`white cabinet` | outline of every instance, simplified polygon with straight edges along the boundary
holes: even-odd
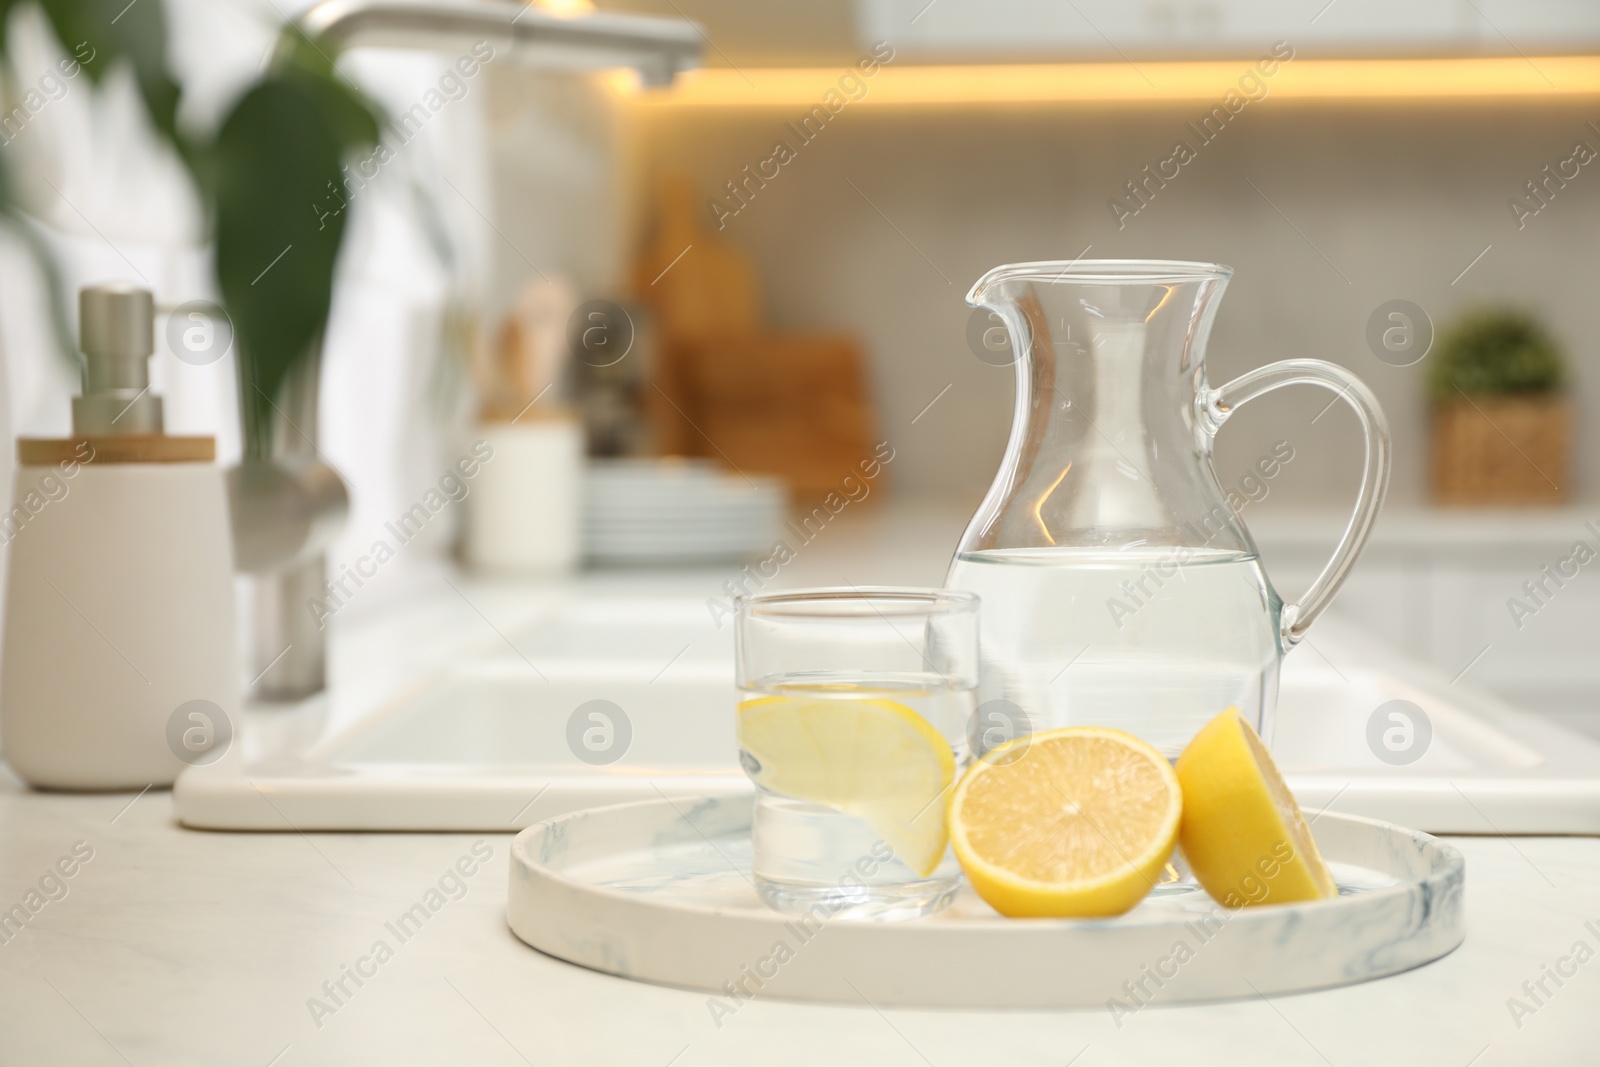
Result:
[[[1518,705],[1551,714],[1600,735],[1600,533],[1587,528],[1591,521],[1600,529],[1600,507],[1525,512],[1396,511],[1383,516],[1368,548],[1330,610],[1388,645],[1432,664],[1449,679],[1466,678],[1487,686]],[[1342,525],[1342,515],[1247,516],[1274,585],[1291,600],[1315,577]],[[1580,542],[1595,554],[1586,564],[1574,549]]]
[[[864,43],[886,40],[909,59],[1023,60],[1032,57],[1115,60],[1170,57],[1252,59],[1278,41],[1288,42],[1299,56],[1358,56],[1575,52],[1600,42],[1600,5],[1590,0],[1385,0],[1309,0],[1293,4],[1273,0],[962,0],[857,0],[858,28]]]

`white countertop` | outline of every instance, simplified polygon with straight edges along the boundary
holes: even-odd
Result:
[[[1600,839],[1457,838],[1467,860],[1467,940],[1455,953],[1421,969],[1362,985],[1278,999],[1144,1010],[1118,1028],[1107,1011],[1004,1014],[814,1006],[759,999],[716,1026],[703,993],[648,986],[577,968],[527,948],[508,931],[504,916],[509,835],[213,834],[173,826],[168,795],[78,796],[36,796],[9,782],[0,793],[0,902],[9,907],[79,840],[95,852],[67,883],[68,896],[45,905],[22,933],[0,948],[0,1061],[7,1064],[266,1065],[339,1064],[584,1064],[656,1067],[722,1064],[1019,1064],[1080,1067],[1157,1062],[1243,1064],[1591,1064],[1600,1035],[1600,962],[1588,961],[1535,1014],[1513,1021],[1506,1002],[1581,941],[1600,951]],[[417,901],[479,839],[494,855],[411,940],[401,945],[384,925]],[[318,1027],[306,1002],[382,938],[397,949]]]
[[[218,834],[176,827],[168,794],[68,796],[31,793],[9,776],[0,780],[0,911],[22,903],[62,858],[93,851],[26,923],[0,946],[0,1064],[268,1065],[331,1064],[623,1064],[635,1067],[711,1064],[1078,1064],[1214,1063],[1218,1064],[1593,1064],[1600,1036],[1600,838],[1455,838],[1467,861],[1467,941],[1452,955],[1415,971],[1358,986],[1272,999],[1142,1011],[1118,1028],[1108,1011],[990,1013],[813,1006],[759,998],[717,1027],[704,994],[640,984],[580,969],[526,948],[507,930],[504,913],[509,835]],[[827,530],[839,543],[825,552],[803,550],[782,578],[786,585],[838,578],[825,558],[846,545],[879,561],[859,582],[937,582],[950,546],[902,532],[936,517],[894,508]],[[425,894],[480,839],[494,854],[415,936],[402,943],[384,926]],[[395,950],[359,987],[347,977],[338,1010],[314,1019],[309,999],[335,1004],[323,989],[382,939]],[[1525,991],[1580,943],[1592,958],[1536,1002]],[[468,587],[489,614],[502,619],[487,587]],[[713,593],[721,575],[683,577]],[[1514,996],[1536,1010],[1514,1019],[1507,1002]],[[384,604],[382,591],[372,593],[370,617]]]

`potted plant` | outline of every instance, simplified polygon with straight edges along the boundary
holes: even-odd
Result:
[[[1432,365],[1429,384],[1433,400],[1433,496],[1438,503],[1460,505],[1558,504],[1568,499],[1572,414],[1565,396],[1566,360],[1557,342],[1532,313],[1518,309],[1486,308],[1468,313],[1442,336]]]
[[[241,92],[215,129],[187,130],[177,120],[182,89],[169,69],[165,5],[122,0],[39,0],[46,23],[64,53],[98,85],[120,64],[131,70],[152,127],[172,148],[199,190],[213,233],[215,282],[234,329],[246,454],[255,459],[269,452],[273,418],[285,384],[297,367],[313,361],[331,304],[334,270],[346,220],[345,213],[318,209],[345,191],[343,166],[350,153],[377,144],[383,119],[376,107],[333,67],[334,47],[287,27],[265,69]],[[7,160],[0,155],[0,222],[38,249]],[[60,287],[55,285],[52,311],[64,356],[76,359]],[[12,79],[5,38],[7,19],[17,0],[0,0],[0,78]],[[55,269],[41,250],[42,265],[53,280]]]

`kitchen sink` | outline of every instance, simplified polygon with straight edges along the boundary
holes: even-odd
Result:
[[[177,817],[191,827],[244,830],[511,830],[574,809],[639,799],[738,793],[750,788],[737,766],[733,737],[732,624],[719,626],[692,581],[645,596],[626,585],[534,598],[507,596],[499,606],[463,610],[454,593],[412,605],[404,620],[366,628],[367,653],[344,647],[345,674],[361,681],[294,709],[249,709],[234,747],[214,763],[185,770],[175,789]],[[1455,682],[1386,650],[1329,617],[1285,660],[1273,749],[1303,805],[1389,820],[1432,832],[1503,834],[1600,833],[1600,744],[1541,717],[1514,709],[1463,678]],[[1383,761],[1368,736],[1373,714],[1398,699],[1423,710],[1432,738],[1412,721],[1414,761],[1401,767]],[[493,599],[489,592],[473,591],[475,603]]]

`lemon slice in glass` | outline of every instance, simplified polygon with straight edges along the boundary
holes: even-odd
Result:
[[[948,843],[944,795],[954,780],[955,762],[951,746],[935,728],[905,704],[875,697],[782,695],[744,700],[738,708],[737,731],[740,747],[760,765],[753,775],[764,790],[831,807],[864,820],[894,851],[896,856],[920,876],[929,876],[942,860]]]

